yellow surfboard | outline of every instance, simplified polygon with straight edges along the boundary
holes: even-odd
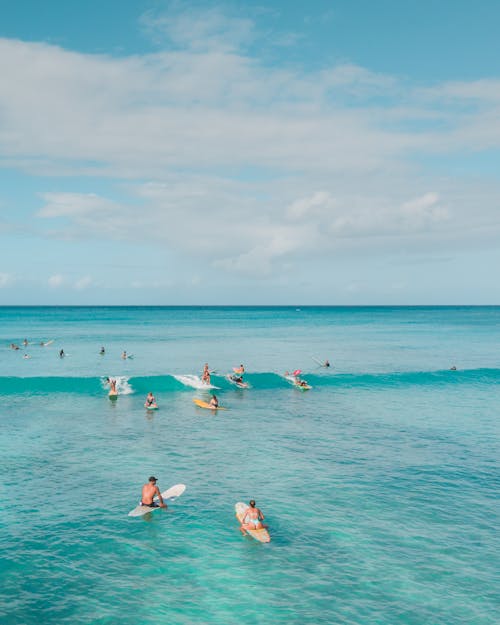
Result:
[[[259,529],[246,529],[246,533],[259,542],[266,543],[270,542],[271,538],[269,533],[266,528],[261,528]],[[243,502],[239,502],[235,504],[235,509],[236,517],[241,525],[241,523],[249,506]]]
[[[198,407],[207,409],[212,410],[227,410],[227,408],[221,406],[215,407],[211,405],[209,403],[199,399],[194,398],[193,401]]]

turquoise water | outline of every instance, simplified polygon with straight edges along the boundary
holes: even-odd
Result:
[[[2,623],[236,624],[244,621],[260,624],[489,624],[498,623],[500,570],[499,505],[500,308],[0,308],[0,375],[1,427],[0,431],[1,509],[0,617]],[[159,511],[142,520],[126,517],[140,498],[140,487],[152,472],[163,489],[183,481],[188,489],[166,512]],[[266,516],[273,542],[263,546],[238,534],[233,503],[254,497]],[[230,408],[214,415],[193,406],[192,397],[209,398],[195,380],[206,360],[217,371],[212,380],[221,404]],[[239,391],[223,376],[242,361],[252,388]],[[282,376],[298,366],[314,389],[298,392]],[[121,395],[115,404],[107,399],[103,376],[118,376]],[[148,390],[156,394],[161,410],[147,415],[142,403]],[[333,370],[318,368],[313,358],[330,358]],[[31,344],[17,352],[7,347],[27,337]],[[125,349],[135,357],[122,362],[120,354]],[[54,339],[45,349],[38,343]],[[69,356],[60,360],[61,347]]]

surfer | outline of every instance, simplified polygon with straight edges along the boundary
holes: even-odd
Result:
[[[452,371],[456,371],[457,369],[457,367],[453,365],[450,369]]]
[[[295,380],[295,384],[300,387],[308,387],[308,385],[306,381],[299,378],[296,378]]]
[[[219,405],[218,399],[215,394],[213,394],[210,401],[210,407],[214,409],[217,409]]]
[[[330,364],[328,359],[324,362],[323,366],[326,368],[330,367]]]
[[[104,346],[102,346],[99,353],[101,354],[99,355],[103,355],[105,354],[105,350]]]
[[[12,350],[19,350],[20,348],[17,344],[11,343],[11,345],[10,346]]]
[[[126,351],[123,351],[121,358],[125,360],[126,358],[127,360],[127,355]]]
[[[256,507],[256,503],[253,499],[249,501],[249,506],[243,515],[240,527],[240,530],[244,535],[246,530],[254,530],[261,529],[267,527],[261,522],[264,520],[264,516],[259,508]]]
[[[239,365],[241,366],[233,368],[234,373],[239,375],[241,376],[244,374],[245,370],[244,365],[242,364]]]
[[[149,392],[146,398],[146,400],[144,406],[147,408],[156,407],[156,400],[152,392]]]
[[[23,340],[23,346],[25,346],[25,347],[29,344],[26,338]]]
[[[143,485],[142,489],[141,502],[140,506],[168,508],[164,502],[159,489],[157,485],[157,477],[151,476],[148,481],[148,483]],[[159,504],[153,500],[156,495],[159,501]]]
[[[63,349],[61,349],[59,353],[59,357],[62,358],[64,358],[65,354]]]
[[[205,363],[202,375],[202,382],[205,384],[210,385],[210,380],[211,382],[210,375],[209,367],[208,363]]]
[[[106,383],[110,388],[109,395],[118,395],[116,384],[117,384],[116,379],[112,379],[108,377],[106,379]]]

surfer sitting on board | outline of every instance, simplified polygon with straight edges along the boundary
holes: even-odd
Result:
[[[261,523],[264,519],[264,516],[259,508],[257,508],[255,500],[250,500],[249,505],[242,518],[240,530],[244,535],[246,530],[252,530],[261,529],[267,527]]]
[[[156,400],[152,392],[149,392],[146,399],[145,404],[145,408],[157,406],[156,405]]]
[[[202,375],[202,382],[208,385],[210,384],[210,374],[209,367],[208,363],[205,363]]]
[[[168,508],[167,506],[163,501],[159,488],[157,485],[157,477],[151,476],[147,484],[143,485],[142,490],[141,502],[140,506]],[[155,502],[154,499],[155,496],[158,496],[159,503]]]
[[[213,408],[218,408],[219,404],[218,399],[215,394],[213,394],[210,401],[210,407]]]

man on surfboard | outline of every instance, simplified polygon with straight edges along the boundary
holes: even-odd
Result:
[[[242,518],[240,528],[239,528],[243,535],[247,530],[255,530],[264,528],[268,526],[262,524],[264,517],[260,509],[256,507],[256,503],[253,499],[249,501],[249,506],[245,512]]]
[[[157,477],[151,476],[146,484],[142,486],[141,506],[167,508],[167,505],[163,501],[159,488],[157,485]],[[153,498],[157,495],[159,503],[155,502]]]
[[[145,405],[146,408],[149,408],[156,407],[156,400],[152,392],[149,392],[146,398]]]

